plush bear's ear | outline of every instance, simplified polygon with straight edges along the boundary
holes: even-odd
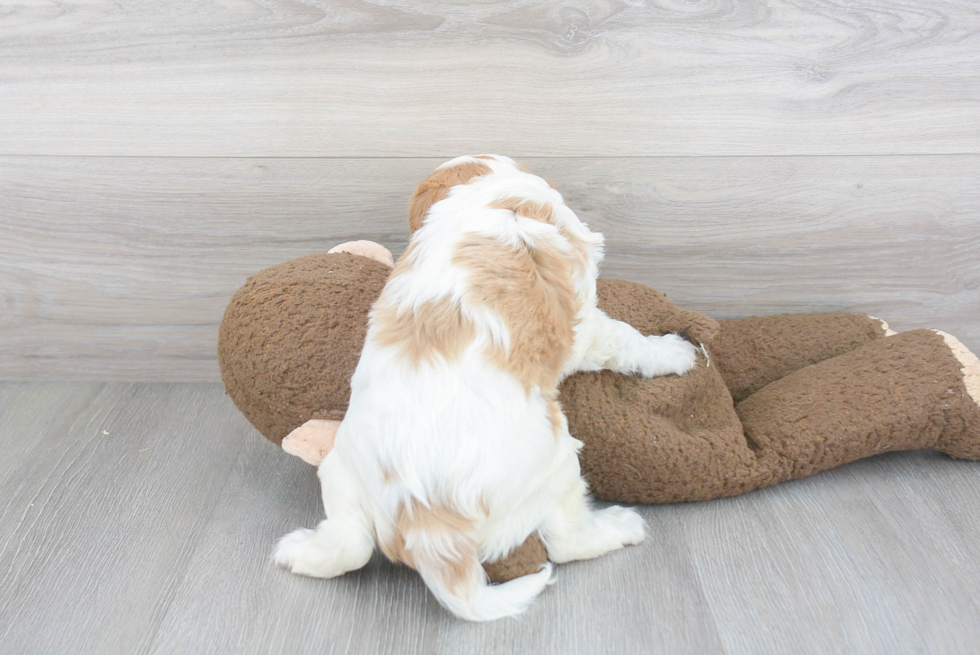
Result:
[[[281,446],[286,453],[300,458],[311,465],[319,466],[332,449],[336,434],[341,424],[340,420],[313,419],[294,429],[283,439]]]
[[[668,300],[666,295],[639,283],[625,280],[599,278],[597,282],[598,306],[612,318],[628,323],[645,335],[660,335],[670,331],[662,328],[661,324],[668,318],[681,314],[681,310]]]
[[[394,267],[394,261],[392,253],[382,245],[372,241],[364,240],[359,240],[342,243],[330,249],[327,254],[342,253],[348,253],[373,259],[390,267]]]

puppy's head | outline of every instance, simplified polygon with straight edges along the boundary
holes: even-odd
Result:
[[[424,180],[418,184],[410,200],[409,217],[410,234],[420,228],[431,206],[448,196],[450,189],[455,186],[469,183],[478,177],[503,170],[518,171],[528,173],[527,169],[507,157],[499,155],[477,155],[457,157],[439,166]]]

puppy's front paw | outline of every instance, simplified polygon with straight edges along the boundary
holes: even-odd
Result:
[[[650,345],[649,354],[638,372],[642,375],[648,377],[672,374],[681,375],[688,372],[696,365],[698,348],[688,341],[675,334],[667,334],[662,336],[648,336],[647,340]]]

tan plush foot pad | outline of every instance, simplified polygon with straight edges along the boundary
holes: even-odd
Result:
[[[281,446],[286,453],[300,458],[314,466],[319,466],[332,449],[341,420],[312,419],[292,431],[283,439]]]
[[[961,437],[956,429],[948,430],[949,436],[944,435],[937,447],[952,456],[965,459],[980,459],[980,359],[951,334],[936,330],[935,334],[940,335],[961,367],[962,382],[966,396],[961,402],[966,407],[963,418],[964,425],[959,431],[966,435],[973,434],[972,439]]]
[[[961,370],[964,377],[964,384],[968,393],[975,402],[980,406],[980,359],[970,351],[955,337],[947,333],[937,330],[936,333],[943,337],[945,342],[962,366]]]
[[[868,316],[869,319],[874,320],[880,322],[881,328],[884,332],[884,336],[892,336],[898,333],[892,330],[891,330],[887,322],[882,319],[872,316]]]
[[[367,257],[391,267],[395,266],[392,253],[385,247],[375,242],[371,241],[359,240],[361,241],[353,241],[340,244],[330,249],[327,254],[346,253]]]

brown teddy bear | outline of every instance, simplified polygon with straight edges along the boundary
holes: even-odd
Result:
[[[614,318],[624,320],[646,334],[678,333],[701,345],[705,358],[686,375],[644,379],[605,371],[572,376],[563,383],[560,397],[572,434],[585,443],[579,460],[596,497],[625,502],[670,502],[730,496],[813,473],[880,452],[931,447],[958,458],[980,459],[980,361],[952,336],[925,329],[894,336],[880,319],[849,314],[799,314],[716,322],[698,313],[679,311],[664,295],[638,284],[619,280],[598,280],[599,306]],[[380,293],[394,261],[389,252],[376,243],[360,241],[273,267],[250,279],[233,297],[220,328],[219,360],[228,393],[257,429],[287,451],[317,465],[329,451],[350,397],[349,381],[363,344],[369,308]],[[421,227],[430,206],[447,197],[453,186],[466,184],[491,170],[484,155],[462,165],[438,168],[416,188],[409,207],[409,230]],[[484,565],[493,581],[503,581],[537,570],[548,554],[533,534],[504,560]]]
[[[704,347],[705,356],[689,374],[646,379],[606,371],[573,375],[562,384],[560,400],[573,435],[585,443],[580,455],[582,470],[596,497],[610,501],[652,503],[700,500],[736,495],[887,451],[933,448],[957,458],[980,459],[980,361],[954,337],[931,329],[892,334],[883,321],[862,315],[833,313],[784,315],[719,321],[674,307],[663,294],[635,282],[599,279],[599,306],[612,317],[628,322],[645,334],[679,333]],[[254,275],[231,299],[220,328],[218,358],[228,394],[253,425],[272,442],[316,465],[326,455],[349,400],[349,385],[366,333],[368,310],[386,282],[392,262],[391,254],[376,243],[355,241],[329,252],[285,262]],[[493,581],[504,581],[536,570],[548,555],[535,536],[502,561],[485,565]]]

